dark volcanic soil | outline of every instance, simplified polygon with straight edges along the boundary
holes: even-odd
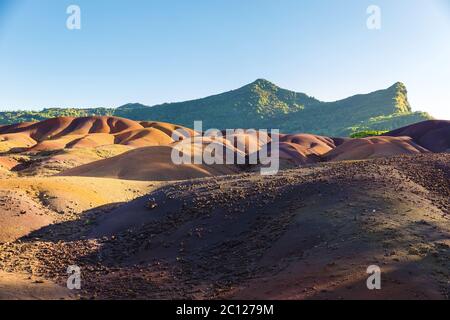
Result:
[[[424,154],[364,161],[329,163],[281,172],[276,177],[251,174],[195,180],[166,186],[148,195],[110,210],[92,211],[81,219],[43,228],[16,242],[0,245],[0,269],[6,272],[27,273],[64,285],[67,279],[66,267],[75,264],[82,268],[82,283],[81,298],[146,299],[216,299],[220,298],[275,299],[449,299],[450,288],[450,154]],[[367,267],[378,264],[382,272],[382,290],[371,291],[366,288]]]

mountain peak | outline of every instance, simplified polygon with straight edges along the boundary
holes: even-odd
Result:
[[[255,80],[252,84],[269,84],[273,85],[274,84],[266,79],[262,78],[259,78]]]
[[[264,89],[273,89],[278,88],[275,84],[265,79],[261,78],[260,78],[249,84],[249,86],[254,87],[258,87]]]
[[[396,82],[390,89],[394,90],[394,97],[396,112],[401,113],[409,113],[412,111],[408,98],[408,92],[405,84],[401,82]]]
[[[390,88],[398,90],[406,90],[406,86],[403,82],[397,81],[399,82],[394,83]]]

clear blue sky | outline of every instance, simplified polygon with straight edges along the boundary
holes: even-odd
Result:
[[[118,106],[130,102],[140,102],[148,105],[197,98],[237,88],[258,78],[265,78],[285,88],[307,93],[325,101],[336,100],[357,93],[363,93],[390,86],[398,80],[407,84],[414,109],[428,111],[436,117],[450,119],[450,0],[216,0],[0,0],[0,109],[39,108],[56,106],[69,107]],[[66,27],[66,9],[71,3],[81,6],[82,30],[70,32]],[[371,4],[379,5],[382,10],[382,29],[377,32],[366,28],[366,9]]]

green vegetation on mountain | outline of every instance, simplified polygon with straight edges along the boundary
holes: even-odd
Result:
[[[136,120],[143,119],[149,119],[176,123],[187,126],[192,126],[195,120],[202,120],[205,128],[272,128],[279,129],[283,132],[305,132],[325,135],[348,136],[356,132],[368,130],[386,131],[432,118],[428,114],[419,112],[412,112],[407,97],[406,87],[401,83],[397,83],[387,89],[367,94],[360,94],[343,100],[332,102],[322,102],[305,94],[282,89],[265,80],[260,79],[252,83],[236,90],[205,98],[191,101],[147,107],[142,105],[127,105],[116,110],[116,115]]]
[[[151,107],[140,104],[128,104],[116,109],[105,108],[91,109],[46,109],[41,112],[6,112],[0,113],[0,124],[6,124],[24,121],[36,121],[51,117],[63,116],[113,115],[136,120],[164,121],[192,127],[195,120],[203,120],[203,129],[216,128],[220,129],[231,128],[256,128],[279,129],[283,132],[304,132],[332,136],[346,136],[363,131],[386,131],[432,118],[424,112],[412,112],[408,101],[406,87],[401,83],[397,83],[387,89],[365,94],[358,95],[334,102],[322,102],[303,93],[299,93],[280,88],[266,80],[260,79],[239,89],[200,99],[190,101],[164,104]]]
[[[9,124],[25,122],[34,122],[56,117],[81,117],[94,116],[113,115],[115,110],[116,109],[110,108],[88,108],[84,109],[70,108],[48,108],[40,111],[27,111],[23,110],[19,111],[10,111],[0,112],[0,125],[4,125]]]
[[[386,131],[366,130],[367,131],[362,131],[351,134],[350,138],[364,138],[369,137],[380,136],[390,131]]]

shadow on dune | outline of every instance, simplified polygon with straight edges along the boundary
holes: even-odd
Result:
[[[349,279],[344,279],[340,284],[318,280],[316,285],[320,289],[304,298],[312,300],[323,300],[350,299],[373,300],[385,299],[392,300],[450,300],[450,288],[449,284],[450,274],[450,247],[444,243],[450,236],[448,232],[437,237],[430,239],[426,247],[422,241],[411,242],[407,244],[408,252],[397,253],[401,258],[392,257],[389,263],[380,263],[379,259],[374,257],[373,265],[379,264],[381,271],[381,290],[368,290],[367,285],[367,280],[370,275],[366,273],[365,265],[357,266],[356,275]],[[416,230],[417,224],[409,226]]]
[[[125,204],[118,204],[116,208],[106,207],[97,208],[84,213],[79,220],[46,227],[20,240],[32,242],[34,238],[55,243],[66,241],[69,261],[60,260],[61,265],[74,263],[90,270],[86,277],[86,290],[110,298],[213,298],[220,297],[273,298],[280,294],[261,295],[275,285],[274,281],[286,286],[281,288],[295,298],[303,288],[301,283],[315,282],[322,283],[332,275],[356,277],[376,259],[398,269],[387,275],[395,281],[407,281],[410,269],[416,268],[430,278],[439,268],[428,259],[410,261],[408,250],[420,244],[426,250],[432,250],[435,242],[450,239],[450,233],[440,224],[434,224],[420,211],[430,205],[419,196],[403,193],[395,183],[386,184],[385,178],[362,177],[355,175],[331,179],[309,174],[297,182],[286,182],[298,178],[292,171],[273,179],[234,177],[231,182],[221,179],[206,179],[169,186]],[[100,244],[98,248],[83,255],[70,254],[72,244],[95,239]],[[337,298],[347,288],[338,286],[325,289],[333,295],[305,295],[304,298]],[[403,291],[386,291],[380,295],[384,298],[410,298]],[[336,274],[325,266],[334,263],[343,268]],[[428,286],[417,287],[418,294],[427,295]],[[393,250],[406,262],[391,260]],[[434,253],[423,252],[418,256],[432,257]],[[355,291],[348,298],[358,298],[359,293]],[[442,247],[442,253],[448,257],[448,248]]]

